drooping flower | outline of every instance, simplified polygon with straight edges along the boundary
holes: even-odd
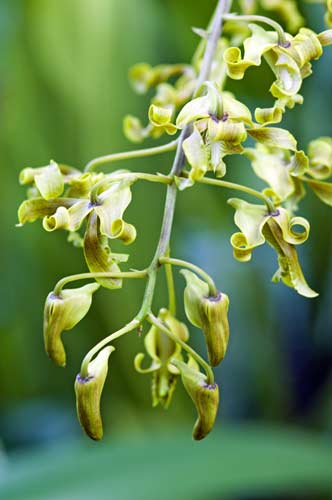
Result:
[[[175,387],[179,373],[178,369],[171,363],[171,359],[182,359],[181,351],[181,347],[156,326],[154,324],[144,338],[144,342],[145,348],[152,361],[150,367],[146,368],[142,368],[142,362],[145,356],[143,353],[137,354],[134,364],[137,371],[143,374],[152,373],[152,403],[154,407],[160,404],[166,408],[169,406]],[[186,325],[180,322],[166,309],[161,309],[159,313],[159,318],[176,337],[185,342],[189,339],[189,335]]]
[[[246,262],[251,259],[252,251],[258,246],[262,245],[267,241],[276,251],[278,256],[279,268],[273,278],[273,282],[282,280],[286,285],[292,287],[300,294],[307,297],[314,297],[318,295],[310,288],[305,279],[299,263],[295,246],[306,241],[309,235],[310,226],[308,221],[301,217],[290,217],[286,209],[279,207],[275,213],[268,213],[266,207],[252,204],[240,199],[233,198],[227,201],[236,210],[234,221],[241,231],[234,234],[231,238],[231,243],[233,247],[234,257],[241,262]],[[295,230],[296,227],[302,227],[301,232]]]
[[[186,316],[193,325],[199,328],[203,331],[207,347],[209,359],[211,366],[216,366],[221,362],[225,355],[229,339],[229,330],[228,317],[229,299],[226,294],[219,292],[216,297],[210,295],[207,283],[199,278],[196,274],[190,271],[183,269],[181,272],[185,278],[187,284],[184,294],[184,300]]]
[[[61,336],[63,331],[70,330],[73,328],[82,320],[89,310],[92,302],[92,295],[101,286],[97,283],[92,283],[79,288],[62,290],[58,295],[52,292],[47,296],[44,309],[44,340],[46,352],[53,361],[60,366],[66,365],[66,355]]]
[[[108,346],[101,350],[94,360],[89,363],[87,375],[84,377],[78,374],[75,381],[76,405],[78,418],[81,425],[86,434],[93,440],[100,440],[103,436],[103,427],[100,409],[100,404],[102,392],[108,372],[108,361],[110,354],[116,349],[112,346]]]
[[[187,392],[191,398],[196,408],[198,416],[193,429],[193,438],[196,440],[200,440],[206,437],[213,427],[214,426],[217,414],[219,402],[219,389],[217,384],[208,384],[206,375],[199,371],[199,366],[191,359],[188,364],[174,358],[173,363],[181,373],[182,382]]]

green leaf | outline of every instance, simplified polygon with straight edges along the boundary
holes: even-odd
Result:
[[[331,473],[332,451],[329,440],[315,433],[265,426],[243,425],[223,426],[222,430],[216,430],[205,440],[199,444],[192,442],[187,429],[181,428],[158,432],[150,430],[140,436],[131,434],[98,444],[70,442],[64,445],[14,457],[7,465],[7,471],[0,484],[0,496],[8,500],[61,500],[65,498],[87,500],[94,498],[106,498],[110,500],[130,500],[135,487],[135,500],[144,500],[148,498],[194,500],[251,494],[255,499],[268,492],[270,496],[311,491],[316,499],[321,494],[332,492],[332,477]]]

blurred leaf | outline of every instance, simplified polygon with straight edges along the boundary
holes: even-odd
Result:
[[[144,440],[134,436],[109,443],[95,444],[75,444],[14,458],[7,471],[7,477],[0,482],[0,495],[7,500],[68,499],[90,500],[91,497],[121,500],[129,499],[188,500],[215,498],[226,495],[243,494],[255,494],[255,498],[266,491],[270,494],[288,492],[332,492],[332,445],[316,435],[290,430],[282,430],[275,428],[247,426],[225,428],[221,433],[216,432],[205,441],[198,444],[190,440],[188,428],[159,435],[154,433]]]

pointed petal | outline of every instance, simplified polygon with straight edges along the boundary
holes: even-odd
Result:
[[[250,135],[257,141],[265,145],[265,146],[292,150],[290,151],[295,151],[297,147],[297,143],[293,135],[287,130],[275,127],[272,128],[268,127],[260,127],[258,128],[252,128],[247,130]]]
[[[204,176],[208,169],[208,153],[205,145],[201,135],[195,126],[194,126],[192,134],[187,138],[183,142],[182,146],[187,160],[191,167],[191,171],[189,176],[192,181],[195,181],[200,179]]]
[[[112,185],[108,190],[99,195],[100,204],[95,206],[94,209],[100,220],[100,229],[101,233],[109,238],[117,238],[116,230],[115,232],[113,226],[114,221],[122,220],[124,212],[131,202],[132,197],[130,188],[127,183],[119,184],[117,183]],[[118,221],[117,226],[115,229],[118,229]]]
[[[299,294],[309,298],[315,298],[318,294],[310,288],[306,281],[301,268],[295,246],[284,241],[281,229],[277,222],[272,217],[264,228],[264,235],[269,244],[276,250],[278,256],[279,268],[271,280],[278,283],[281,279],[284,284],[296,290]]]
[[[105,236],[100,233],[99,222],[96,214],[92,213],[88,219],[87,226],[84,238],[84,256],[89,269],[92,272],[119,272],[120,270],[118,263],[122,261],[126,260],[127,256],[121,256],[112,253]],[[122,280],[118,279],[107,279],[96,279],[105,288],[113,289],[122,288]]]
[[[185,105],[177,116],[176,125],[179,129],[183,129],[187,124],[195,121],[202,118],[208,118],[210,114],[211,104],[209,96],[205,95],[206,96],[196,98],[192,100]]]
[[[260,66],[263,54],[267,52],[277,45],[277,35],[274,31],[268,32],[259,26],[254,24],[250,24],[249,27],[251,29],[252,33],[251,37],[247,38],[244,43],[244,54],[242,59],[240,48],[235,47],[231,47],[225,50],[224,56],[224,60],[227,66],[227,72],[228,76],[234,79],[242,79],[247,69],[252,66]]]
[[[61,198],[49,200],[46,200],[42,198],[33,198],[25,201],[21,204],[18,211],[18,215],[19,223],[22,225],[28,222],[33,222],[40,218],[54,214],[59,207],[69,208],[75,204],[79,200],[68,198]]]

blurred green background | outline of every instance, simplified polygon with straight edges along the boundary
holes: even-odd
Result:
[[[90,443],[82,434],[76,419],[73,382],[84,354],[99,339],[129,321],[139,308],[143,293],[142,283],[126,283],[122,291],[100,291],[86,319],[65,337],[69,365],[64,369],[56,368],[45,355],[42,338],[42,310],[45,297],[60,277],[86,270],[81,251],[70,246],[62,233],[46,234],[38,223],[15,229],[17,207],[26,195],[16,179],[21,168],[46,165],[50,159],[80,167],[97,155],[133,148],[122,135],[122,117],[129,112],[145,118],[148,97],[136,97],[127,83],[127,68],[136,62],[162,63],[190,60],[197,40],[190,26],[206,26],[215,2],[208,0],[0,0],[0,105],[1,213],[0,408],[1,453],[0,462],[0,498],[9,499],[105,499],[267,499],[332,499],[332,256],[331,209],[309,194],[300,211],[312,224],[311,239],[299,250],[308,282],[321,293],[318,299],[309,301],[281,285],[269,282],[277,264],[270,248],[258,248],[250,265],[234,262],[229,238],[234,231],[233,210],[225,204],[229,194],[206,186],[196,187],[179,195],[172,247],[173,255],[197,263],[213,274],[218,285],[230,295],[231,338],[227,359],[215,373],[221,388],[221,408],[215,431],[202,443],[193,443],[190,435],[196,412],[179,383],[170,410],[151,409],[150,379],[133,371],[133,356],[142,349],[142,340],[134,335],[119,341],[111,362],[102,405],[106,438],[102,443]],[[285,122],[305,149],[308,141],[320,135],[332,135],[331,47],[314,66],[314,75],[303,84],[304,105],[288,112]],[[137,268],[146,266],[154,253],[162,215],[165,187],[136,184],[129,219],[134,222],[140,235],[131,249],[131,265]],[[248,72],[246,83],[236,82],[227,87],[251,107],[270,105],[268,90],[271,77],[265,67]],[[121,167],[151,172],[168,172],[172,155],[125,163]],[[244,160],[229,161],[228,178],[261,187]],[[313,29],[322,30],[323,7],[300,4]],[[204,352],[202,337],[193,328],[192,343]],[[167,301],[162,287],[156,298],[156,309]],[[183,282],[177,278],[178,301],[181,305]]]

